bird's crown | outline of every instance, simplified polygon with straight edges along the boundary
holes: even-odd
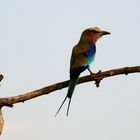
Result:
[[[101,32],[102,30],[98,27],[92,27],[87,29],[86,30],[86,31],[90,31]]]

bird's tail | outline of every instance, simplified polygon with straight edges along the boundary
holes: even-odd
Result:
[[[74,77],[70,79],[70,81],[68,91],[66,96],[64,100],[58,110],[55,116],[59,113],[59,112],[66,100],[68,97],[69,101],[67,111],[67,116],[68,116],[70,105],[72,96],[76,85],[79,79],[79,75],[81,74],[79,74]]]
[[[70,105],[72,96],[76,85],[79,79],[79,75],[75,76],[75,77],[71,79],[68,90],[67,95],[67,96],[69,99],[69,101],[67,111],[67,116],[68,116]]]

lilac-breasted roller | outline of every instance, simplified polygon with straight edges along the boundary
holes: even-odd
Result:
[[[93,28],[89,28],[85,30],[84,30],[81,36],[80,40],[77,45],[75,45],[72,51],[72,53],[70,63],[70,81],[68,91],[66,96],[60,107],[57,112],[56,115],[58,114],[60,110],[67,98],[69,99],[69,101],[67,111],[67,115],[68,117],[69,109],[70,105],[72,96],[76,85],[77,83],[81,72],[85,71],[87,69],[91,72],[89,68],[89,67],[94,60],[96,52],[96,45],[95,45],[98,39],[102,37],[103,35],[107,35],[110,34],[109,32],[101,30],[100,28],[96,27],[91,27]]]

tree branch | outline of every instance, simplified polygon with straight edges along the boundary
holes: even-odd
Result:
[[[4,77],[1,73],[0,76],[0,83]]]
[[[1,134],[3,129],[4,123],[3,115],[2,114],[2,110],[0,106],[0,136]],[[0,76],[0,83],[4,77],[1,73]]]
[[[3,98],[0,98],[0,136],[3,130],[4,122],[2,111],[2,107],[6,106],[9,107],[13,107],[13,104],[20,103],[20,102],[24,102],[33,98],[40,96],[45,95],[57,90],[61,90],[63,88],[68,87],[69,83],[69,80],[62,82],[51,85],[34,91],[27,93],[16,96],[7,97]],[[101,69],[98,73],[85,76],[80,78],[78,84],[84,83],[86,82],[95,81],[96,87],[99,87],[100,82],[105,78],[117,75],[123,74],[128,75],[130,73],[136,73],[140,72],[140,66],[135,66],[133,67],[127,67],[115,69],[110,70],[102,72],[101,73]],[[3,75],[0,75],[0,81],[4,78]]]
[[[4,123],[4,121],[1,108],[0,109],[0,136],[1,134],[3,129]]]
[[[11,107],[13,107],[13,104],[17,103],[24,102],[33,98],[40,96],[45,95],[57,90],[61,90],[63,88],[68,87],[69,83],[69,80],[62,82],[51,85],[34,91],[23,94],[16,96],[7,97],[3,98],[0,98],[0,108],[4,106]],[[115,69],[110,70],[102,72],[100,70],[98,73],[86,76],[81,77],[79,80],[78,84],[81,84],[86,82],[95,81],[96,87],[99,87],[100,82],[105,78],[117,75],[124,74],[126,75],[130,73],[136,73],[140,72],[140,66],[135,66],[133,67],[126,67]]]

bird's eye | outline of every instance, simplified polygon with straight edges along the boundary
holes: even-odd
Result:
[[[95,33],[100,33],[98,31],[94,30]]]
[[[99,32],[95,30],[91,31],[96,34],[96,33],[100,33]]]

